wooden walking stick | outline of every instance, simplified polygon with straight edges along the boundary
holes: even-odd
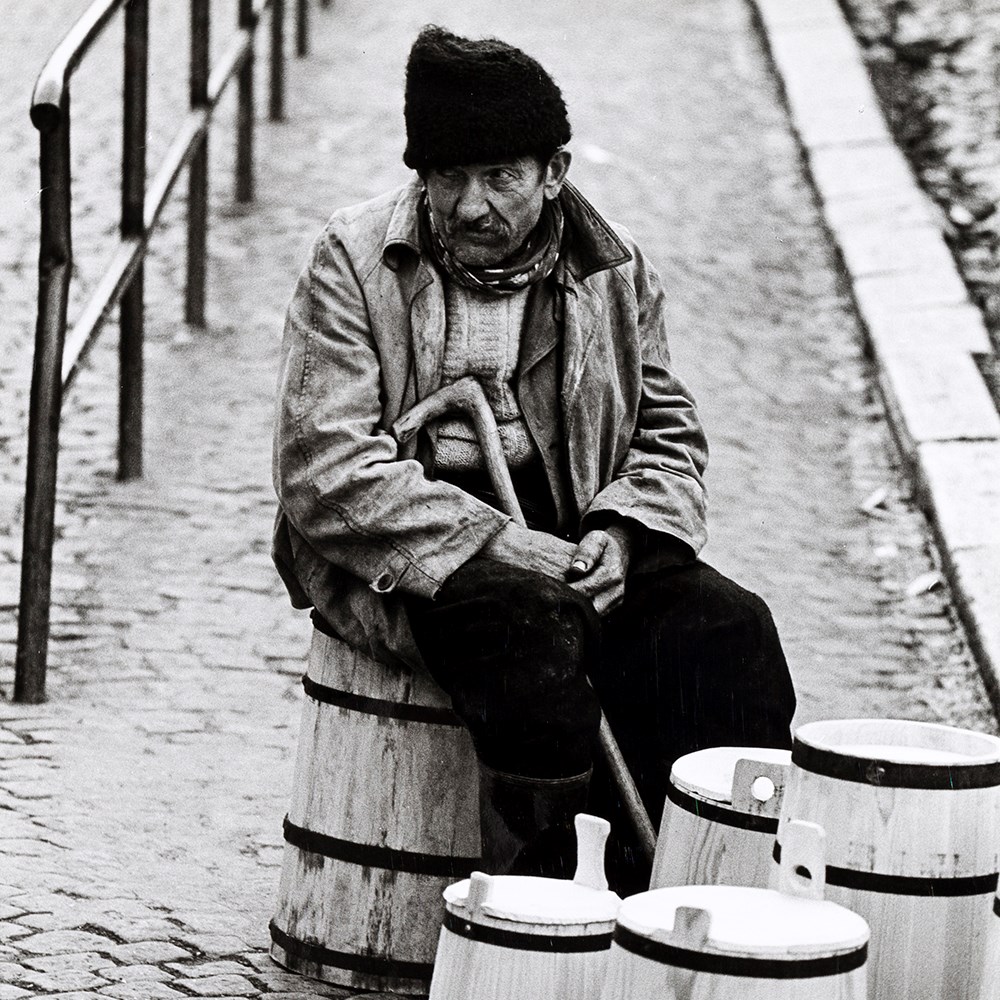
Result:
[[[410,440],[422,426],[446,413],[460,411],[471,420],[494,489],[505,512],[521,527],[527,527],[515,493],[510,473],[505,460],[496,421],[480,383],[472,376],[467,376],[442,388],[423,399],[393,424],[392,433],[400,444]],[[656,845],[656,833],[616,740],[602,710],[599,733],[600,747],[638,837],[640,847],[647,861],[652,864]]]

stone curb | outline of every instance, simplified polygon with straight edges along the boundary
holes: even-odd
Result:
[[[981,315],[971,302],[942,232],[941,218],[892,139],[852,33],[836,0],[752,0],[826,223],[846,269],[893,429],[936,535],[956,604],[995,708],[1000,714],[1000,417],[976,362],[976,356],[993,352]]]

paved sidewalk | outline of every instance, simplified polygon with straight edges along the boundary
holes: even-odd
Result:
[[[952,590],[995,705],[1000,705],[1000,416],[976,358],[996,356],[981,314],[973,305],[946,242],[942,214],[918,186],[910,168],[892,140],[855,41],[836,0],[755,0],[829,229],[843,260],[879,375],[879,382],[899,444],[919,485],[921,501],[935,529]]]
[[[402,182],[402,65],[418,26],[434,19],[461,31],[498,33],[559,64],[558,78],[578,104],[576,177],[601,206],[628,220],[668,267],[674,287],[678,353],[707,391],[703,408],[716,426],[717,561],[773,600],[812,716],[869,709],[986,728],[995,726],[936,580],[923,521],[908,504],[856,349],[854,319],[843,301],[777,96],[743,0],[690,0],[656,21],[646,0],[587,6],[592,22],[579,38],[575,0],[545,6],[468,0],[459,15],[446,0],[378,5],[339,0],[331,11],[315,11],[314,58],[291,67],[288,124],[260,126],[258,203],[244,212],[228,203],[229,135],[214,137],[209,332],[189,331],[180,323],[179,213],[172,209],[151,261],[146,479],[126,486],[114,482],[115,341],[105,334],[67,402],[60,472],[49,704],[31,708],[0,701],[0,998],[99,998],[272,997],[296,1000],[347,994],[283,972],[266,957],[299,722],[308,619],[291,611],[269,564],[271,407],[283,308],[309,245],[331,210]],[[16,562],[0,562],[0,681],[10,681]],[[783,466],[755,453],[744,432],[754,422],[790,426],[795,461]],[[784,502],[767,531],[760,496]],[[802,382],[787,376],[795,357],[809,353]]]

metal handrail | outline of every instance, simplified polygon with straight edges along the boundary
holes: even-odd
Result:
[[[41,131],[51,131],[59,122],[70,78],[85,55],[117,10],[123,6],[126,0],[96,0],[70,29],[53,52],[38,77],[33,92],[30,113],[33,124]]]
[[[270,118],[284,118],[284,0],[239,0],[238,31],[215,68],[209,67],[209,0],[191,0],[190,108],[148,188],[145,163],[149,0],[95,0],[52,52],[36,81],[29,114],[40,135],[41,217],[39,296],[30,403],[18,635],[14,700],[33,703],[44,701],[49,631],[59,425],[62,398],[94,339],[117,305],[120,310],[120,373],[118,479],[129,480],[142,475],[142,371],[144,258],[160,215],[184,169],[188,170],[186,321],[204,327],[208,167],[207,142],[213,111],[232,78],[238,80],[235,199],[245,202],[253,198],[253,157],[255,32],[262,13],[271,10]],[[70,79],[89,49],[119,9],[125,17],[122,197],[119,246],[72,329],[67,332],[67,312],[72,266],[70,136]],[[298,0],[298,40],[308,31],[306,0]]]

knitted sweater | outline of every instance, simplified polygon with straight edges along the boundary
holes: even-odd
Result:
[[[480,382],[496,419],[507,464],[513,470],[527,465],[535,454],[535,448],[519,407],[511,383],[517,366],[529,289],[501,296],[469,290],[453,280],[446,283],[446,332],[442,384],[447,385],[471,373]],[[483,468],[482,456],[471,424],[460,416],[439,421],[435,463],[440,469],[469,470]]]

